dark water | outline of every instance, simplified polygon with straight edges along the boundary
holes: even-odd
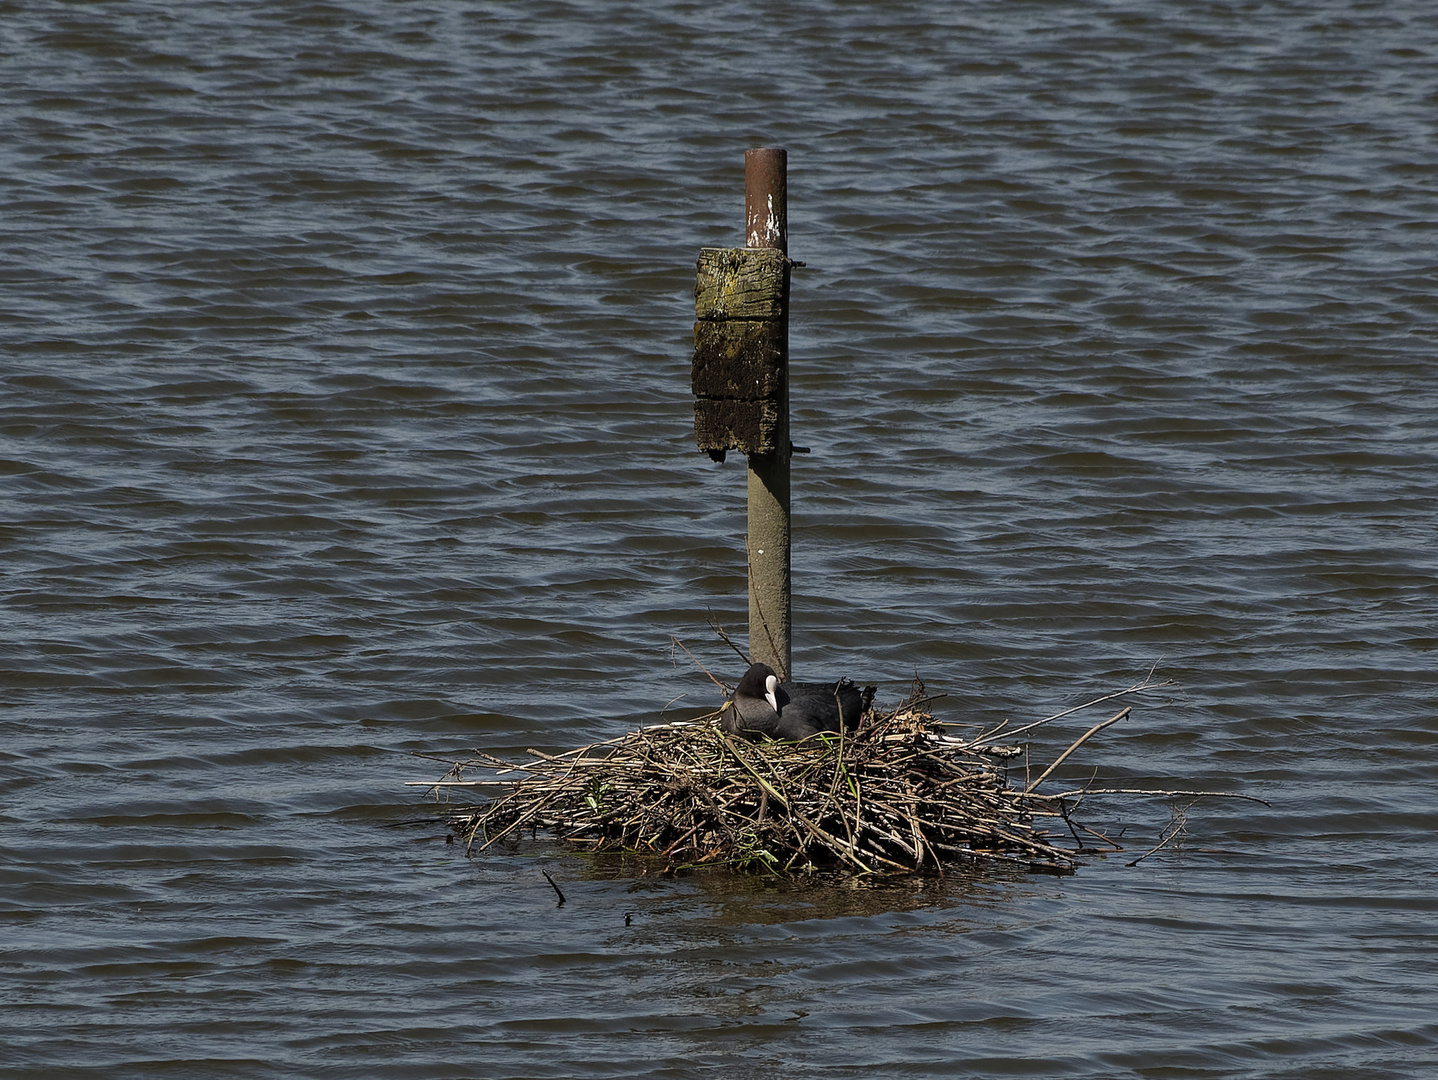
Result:
[[[1438,305],[1438,9],[1418,0],[922,3],[74,3],[0,2],[0,495],[4,559],[0,749],[0,1075],[20,1077],[947,1076],[1409,1078],[1438,1063],[1435,744],[1438,740],[1435,321]],[[1274,801],[1193,807],[1186,843],[1139,864],[1093,860],[1075,877],[780,888],[714,874],[669,882],[544,848],[468,861],[422,818],[420,749],[567,747],[716,703],[706,679],[668,654],[671,634],[735,678],[705,616],[743,630],[743,472],[692,450],[687,365],[696,249],[742,243],[742,150],[767,143],[790,149],[793,336],[796,461],[796,664],[801,677],[848,671],[897,698],[917,668],[953,720],[1031,719],[1158,671],[1182,684],[1077,756],[1068,776],[1248,791]],[[1163,802],[1112,802],[1090,816],[1143,851],[1169,822]],[[1045,760],[1082,730],[1081,718],[1034,746]]]

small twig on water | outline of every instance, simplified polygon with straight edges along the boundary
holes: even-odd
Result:
[[[1079,795],[1142,795],[1168,797],[1213,798],[1228,798],[1253,801],[1271,809],[1272,803],[1259,797],[1237,792],[1209,792],[1168,789],[1095,788],[1089,787],[1055,794],[1032,793],[1031,798],[1060,800]]]
[[[1166,846],[1172,841],[1186,834],[1186,808],[1175,807],[1173,811],[1173,819],[1162,835],[1160,841],[1156,846],[1134,860],[1126,864],[1126,867],[1134,867],[1151,855]]]
[[[561,906],[565,903],[566,899],[563,893],[548,871],[541,869],[543,875],[554,890],[558,897],[558,904],[555,906]]]

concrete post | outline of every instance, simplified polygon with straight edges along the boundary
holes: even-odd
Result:
[[[767,663],[784,680],[792,679],[791,632],[791,596],[790,443],[787,374],[787,309],[782,318],[783,361],[785,372],[774,451],[748,454],[748,501],[747,542],[749,601],[749,648],[751,662]],[[746,246],[750,248],[774,248],[787,255],[787,152],[778,148],[762,148],[745,151]]]

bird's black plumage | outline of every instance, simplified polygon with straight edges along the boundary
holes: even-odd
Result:
[[[840,732],[841,722],[845,730],[854,730],[872,701],[876,688],[870,685],[861,690],[846,677],[832,683],[779,683],[772,668],[757,662],[749,668],[738,684],[732,702],[727,706],[721,719],[721,727],[728,733],[755,737],[763,735],[782,740],[801,740],[822,731]]]

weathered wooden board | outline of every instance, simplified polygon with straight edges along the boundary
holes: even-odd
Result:
[[[698,259],[695,292],[696,319],[705,320],[744,319],[781,319],[786,309],[789,289],[790,263],[785,254],[775,249],[747,249],[703,248]]]
[[[732,249],[704,248],[698,260],[695,291],[696,317],[692,374],[696,440],[701,450],[718,451],[737,449],[749,455],[773,453],[787,436],[787,313],[790,263],[784,253],[775,249]]]
[[[781,400],[786,376],[785,350],[786,342],[785,323],[781,321],[728,320],[695,322],[694,331],[695,350],[692,365],[692,386],[695,397],[749,400],[766,399]]]
[[[701,450],[739,450],[747,454],[765,454],[775,452],[779,446],[783,403],[773,400],[751,400],[695,398],[695,426],[696,440]]]

